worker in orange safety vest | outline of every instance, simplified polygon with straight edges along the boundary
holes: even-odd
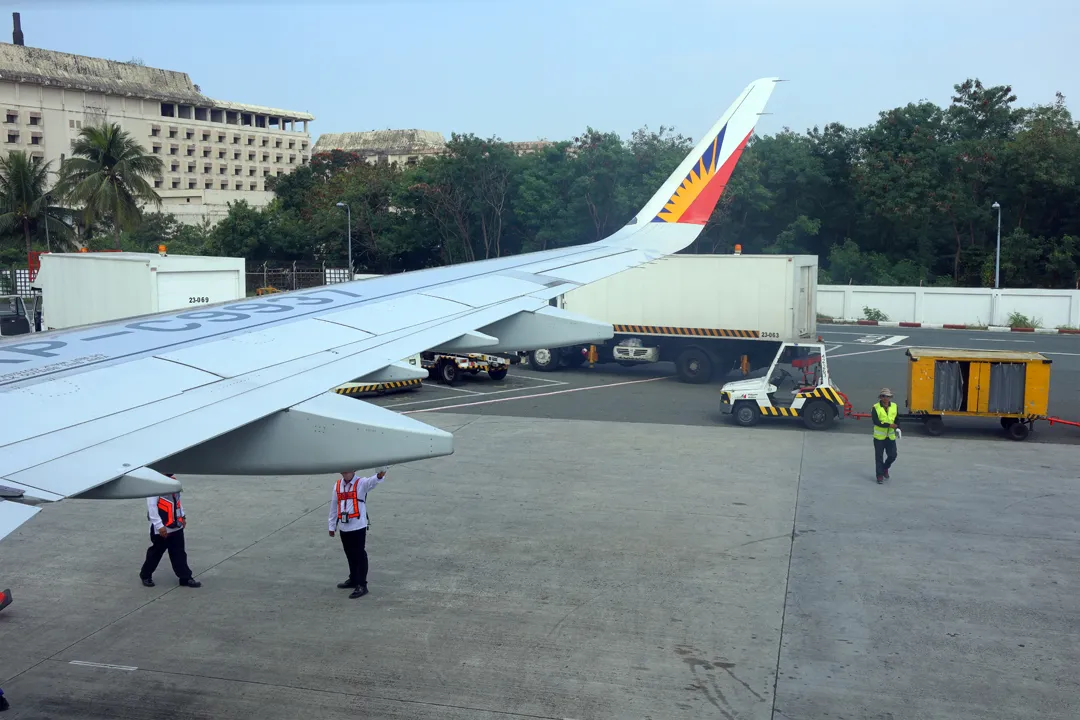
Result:
[[[352,471],[343,472],[333,487],[329,510],[329,534],[331,538],[340,529],[341,541],[349,566],[349,578],[336,586],[341,589],[352,588],[351,599],[359,598],[368,593],[367,583],[368,559],[366,548],[366,534],[369,524],[366,499],[370,490],[383,481],[387,470],[383,469],[373,476],[358,479]]]
[[[171,564],[181,586],[196,588],[201,587],[201,582],[194,579],[187,562],[184,533],[187,518],[181,500],[181,492],[177,492],[159,496],[147,497],[147,515],[150,526],[151,545],[146,552],[146,557],[139,574],[144,586],[155,587],[152,576],[164,554],[168,552]]]

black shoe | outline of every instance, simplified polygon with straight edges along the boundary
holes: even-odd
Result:
[[[201,587],[202,583],[192,578],[188,578],[179,582],[180,586],[184,586],[192,588],[197,588]]]
[[[147,587],[154,587],[155,585],[154,581],[150,578],[140,578],[143,585]]]
[[[342,589],[356,588],[356,583],[352,582],[351,580],[347,580],[347,581],[337,584],[337,588]]]
[[[355,587],[357,588],[350,594],[349,599],[355,599],[361,597],[364,595],[368,594],[368,590],[366,584]]]
[[[0,695],[0,711],[5,711],[9,709],[10,705],[6,698]]]

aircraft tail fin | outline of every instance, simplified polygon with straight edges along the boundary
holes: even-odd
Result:
[[[711,215],[772,93],[778,78],[764,78],[752,82],[744,90],[636,216],[634,224],[660,223],[704,226]]]

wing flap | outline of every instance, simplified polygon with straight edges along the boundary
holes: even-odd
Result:
[[[516,278],[500,275],[494,275],[426,290],[422,293],[427,296],[440,298],[464,304],[476,308],[485,306],[535,292],[543,288],[543,285]]]
[[[184,348],[157,356],[163,359],[201,369],[224,378],[232,378],[262,369],[354,343],[372,337],[370,333],[337,323],[326,322],[319,319],[308,319],[276,327],[240,335],[215,342]]]
[[[651,256],[639,250],[632,250],[605,258],[587,261],[577,265],[547,270],[546,274],[575,283],[584,284],[618,273],[631,268],[643,265],[652,260]]]
[[[121,365],[102,368],[91,372],[27,386],[2,394],[2,404],[5,416],[19,420],[0,424],[0,456],[5,446],[63,428],[87,423],[140,406],[149,405],[220,380],[218,376],[193,368],[155,358],[145,358]],[[4,469],[0,463],[0,476]]]
[[[363,305],[359,307],[330,313],[324,316],[322,320],[361,330],[374,335],[384,335],[409,327],[413,327],[434,321],[449,318],[471,310],[468,306],[440,298],[421,294],[415,294]]]

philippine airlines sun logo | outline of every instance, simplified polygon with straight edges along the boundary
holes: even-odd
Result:
[[[679,221],[717,172],[717,164],[723,142],[726,125],[709,146],[669,200],[653,221],[674,223]]]

